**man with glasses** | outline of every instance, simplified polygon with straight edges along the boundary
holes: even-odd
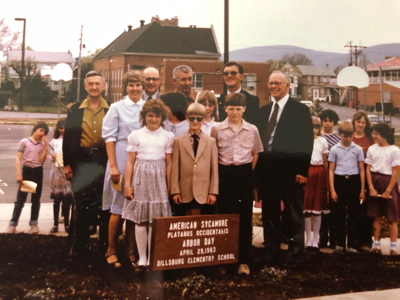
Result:
[[[150,67],[146,68],[143,72],[144,79],[145,81],[144,90],[142,94],[142,99],[146,101],[148,100],[155,99],[159,99],[161,93],[159,92],[160,80],[159,76],[159,72],[156,68]]]
[[[288,92],[290,85],[290,81],[282,71],[273,71],[269,79],[268,86],[273,100],[261,109],[259,130],[265,152],[260,153],[259,160],[255,172],[259,189],[259,194],[262,201],[262,216],[264,231],[264,239],[266,254],[266,262],[269,267],[279,265],[279,255],[281,240],[281,215],[280,202],[283,201],[289,215],[288,222],[290,238],[289,248],[284,267],[291,268],[297,267],[303,260],[304,244],[303,191],[303,187],[306,182],[313,148],[313,127],[310,112],[308,107],[289,97]]]
[[[175,93],[176,92],[182,93],[185,97],[186,102],[188,106],[193,103],[197,101],[198,94],[196,91],[192,90],[193,78],[193,73],[192,69],[188,66],[184,65],[181,65],[174,68],[173,73],[173,80],[176,87]]]
[[[109,211],[105,211],[101,210],[104,179],[107,161],[107,156],[105,143],[102,137],[102,127],[103,119],[109,108],[109,104],[102,97],[102,93],[105,88],[105,81],[101,73],[95,71],[91,71],[86,74],[85,78],[84,87],[88,94],[86,99],[71,106],[68,112],[63,144],[63,155],[66,179],[71,181],[73,194],[75,202],[75,209],[72,217],[73,221],[69,230],[69,242],[71,247],[70,252],[77,252],[82,254],[91,248],[90,241],[90,232],[89,228],[98,217],[100,224],[100,236],[99,236],[101,251],[105,251],[107,247],[108,225]]]
[[[259,98],[256,96],[250,94],[241,88],[241,83],[244,77],[244,67],[236,62],[231,61],[226,64],[224,68],[223,76],[224,82],[227,86],[227,94],[234,93],[243,93],[246,97],[246,104],[245,111],[243,115],[243,119],[252,124],[256,125],[258,124],[259,108]],[[225,100],[226,94],[222,94],[218,99],[218,104],[219,120],[222,121],[227,117],[225,110]]]

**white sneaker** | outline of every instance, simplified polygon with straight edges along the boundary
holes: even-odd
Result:
[[[31,225],[31,230],[30,228],[29,233],[34,234],[35,234],[39,233],[39,229],[38,225]]]
[[[9,225],[7,229],[6,233],[12,234],[16,233],[16,226],[10,225]]]
[[[244,274],[248,275],[250,274],[250,270],[247,264],[240,264],[240,265],[238,269],[238,274]]]

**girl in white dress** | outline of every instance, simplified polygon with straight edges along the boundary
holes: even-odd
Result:
[[[165,131],[161,126],[162,122],[166,119],[167,109],[163,102],[159,100],[149,100],[144,104],[141,114],[143,128],[132,132],[128,138],[128,158],[125,173],[125,195],[126,199],[123,208],[122,217],[135,223],[135,234],[139,257],[135,270],[140,272],[144,267],[149,265],[150,259],[151,234],[152,230],[151,224],[154,217],[166,217],[172,215],[168,196],[170,188],[170,180],[172,156],[172,148],[174,137],[174,133]]]
[[[69,229],[69,223],[70,209],[72,202],[72,195],[70,182],[66,180],[64,173],[64,167],[62,163],[62,149],[64,132],[65,130],[66,118],[61,118],[57,123],[54,133],[53,140],[49,144],[49,153],[51,158],[52,164],[50,175],[51,198],[53,200],[54,225],[49,232],[54,233],[58,232],[60,206],[60,202],[62,202],[62,214],[64,217],[64,227],[67,233]]]
[[[217,124],[219,124],[218,120],[217,109],[216,110],[217,104],[217,100],[213,92],[209,91],[204,91],[199,95],[198,99],[198,103],[199,103],[205,106],[206,110],[206,114],[204,120],[205,121],[202,125],[201,130],[210,137],[211,129]]]

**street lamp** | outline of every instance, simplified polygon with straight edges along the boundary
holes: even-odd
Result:
[[[20,105],[21,109],[23,107],[24,95],[24,84],[25,66],[25,42],[26,24],[26,19],[24,18],[15,18],[16,21],[22,21],[24,22],[23,31],[22,53],[21,66],[21,73],[22,71],[21,78],[21,101]]]

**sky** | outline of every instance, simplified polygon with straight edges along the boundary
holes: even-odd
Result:
[[[355,45],[370,46],[378,44],[399,42],[400,0],[236,0],[229,0],[230,29],[229,42],[230,50],[269,45],[292,45],[316,50],[346,53],[350,50],[344,47],[351,40]],[[79,55],[79,41],[81,28],[83,24],[83,43],[87,46],[82,54],[107,46],[131,24],[134,28],[139,27],[141,19],[145,20],[145,24],[149,23],[152,17],[158,15],[160,19],[171,18],[177,16],[181,27],[192,25],[209,28],[213,24],[221,54],[224,50],[224,0],[179,0],[167,1],[163,0],[135,1],[120,0],[102,1],[71,0],[67,1],[45,0],[13,0],[0,3],[0,19],[5,18],[5,22],[12,30],[21,32],[20,39],[22,43],[23,22],[15,21],[14,18],[26,18],[26,44],[38,51],[71,51],[75,57]]]

